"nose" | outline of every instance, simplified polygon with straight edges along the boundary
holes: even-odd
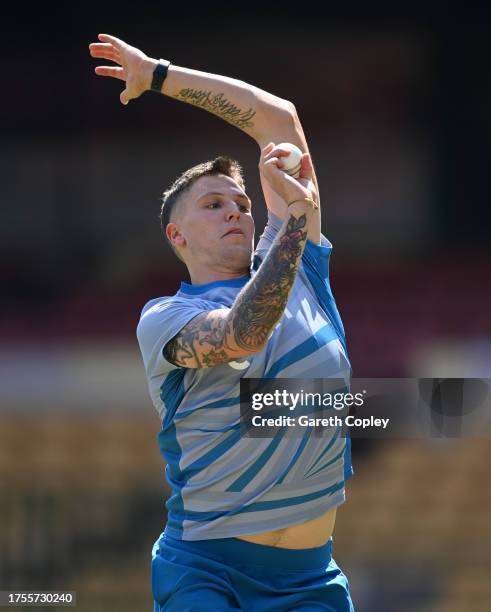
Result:
[[[235,202],[231,202],[227,210],[226,217],[228,222],[229,221],[234,220],[239,220],[240,218],[240,212],[239,207]]]

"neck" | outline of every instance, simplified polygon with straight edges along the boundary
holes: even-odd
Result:
[[[249,275],[249,267],[236,270],[197,270],[188,268],[189,274],[190,274],[191,284],[196,285],[200,285],[223,280],[229,280]]]

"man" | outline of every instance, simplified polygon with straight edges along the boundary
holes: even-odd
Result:
[[[349,378],[350,372],[342,324],[329,286],[328,266],[331,244],[321,235],[319,189],[303,131],[293,104],[240,81],[158,62],[113,36],[101,34],[98,43],[90,44],[91,56],[115,61],[116,66],[96,67],[96,74],[122,79],[127,84],[119,99],[124,105],[150,88],[216,114],[254,138],[261,149],[260,168],[261,183],[268,210],[268,223],[251,260],[255,227],[239,164],[224,156],[189,169],[163,194],[162,223],[169,244],[188,267],[191,283],[182,283],[177,295],[151,300],[143,309],[137,332],[152,398],[163,422],[159,440],[172,493],[168,503],[168,524],[153,550],[152,584],[156,610],[182,611],[195,610],[353,610],[346,579],[330,555],[336,509],[344,500],[344,481],[352,474],[348,447],[338,432],[329,439],[308,435],[293,440],[280,434],[268,439],[241,438],[239,416],[239,378]],[[303,150],[299,179],[292,178],[281,170],[287,151],[273,143],[292,142]]]

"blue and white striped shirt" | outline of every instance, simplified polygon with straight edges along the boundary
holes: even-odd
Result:
[[[352,473],[349,443],[337,429],[331,438],[311,436],[309,431],[297,439],[283,436],[281,432],[273,438],[251,438],[240,435],[240,413],[239,390],[240,378],[343,378],[348,385],[351,371],[346,349],[344,331],[330,287],[329,278],[329,259],[332,246],[323,235],[321,246],[307,241],[301,264],[283,316],[272,333],[265,349],[238,361],[209,368],[195,369],[176,367],[163,357],[163,348],[192,318],[204,311],[231,306],[250,276],[194,286],[184,282],[175,296],[153,299],[144,306],[137,331],[152,400],[162,420],[162,428],[158,436],[161,452],[166,462],[166,476],[171,489],[171,496],[167,503],[168,515],[166,533],[177,539],[194,540],[232,537],[282,528],[316,518],[345,500],[345,481]],[[251,274],[266,254],[283,222],[270,212],[268,223],[256,249]]]

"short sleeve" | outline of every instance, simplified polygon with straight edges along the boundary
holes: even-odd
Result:
[[[282,226],[283,222],[281,219],[268,210],[268,218],[267,223],[262,234],[259,239],[256,249],[257,254],[263,257],[269,249],[275,238]]]
[[[343,346],[346,351],[346,342],[344,329],[331,288],[329,274],[329,267],[332,245],[325,237],[321,236],[321,244],[317,245],[310,241],[307,241],[302,258],[302,268],[321,306],[333,325]]]
[[[283,220],[270,211],[268,209],[268,218],[267,223],[262,235],[260,237],[256,249],[256,253],[263,259],[281,228],[283,224]],[[307,247],[310,243],[311,246],[316,247],[332,248],[330,241],[321,233],[321,245],[316,245],[309,240],[307,242]]]
[[[162,298],[149,302],[143,309],[137,329],[137,336],[144,364],[147,377],[162,376],[179,367],[164,359],[163,350],[166,344],[193,318],[209,309],[199,300],[192,300],[174,296]]]
[[[320,244],[307,240],[302,259],[301,269],[312,288],[321,306],[333,324],[344,347],[346,347],[344,329],[331,289],[329,275],[329,266],[332,244],[322,233]],[[253,269],[257,270],[283,224],[282,220],[268,210],[268,221],[264,231],[259,240],[254,259]]]

